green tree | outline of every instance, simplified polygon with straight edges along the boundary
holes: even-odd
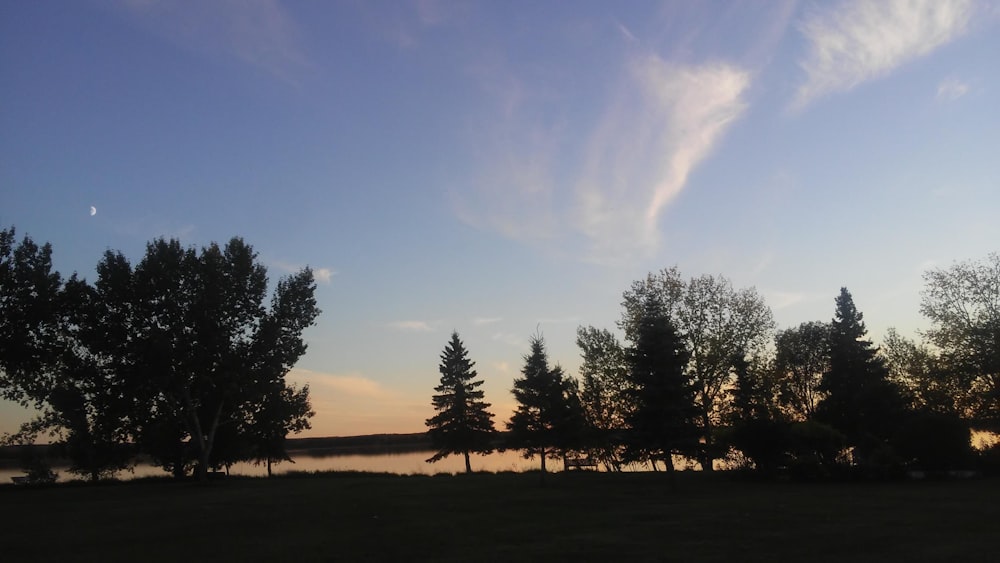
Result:
[[[625,350],[629,376],[632,386],[631,395],[634,408],[626,416],[630,430],[629,446],[641,456],[648,456],[651,460],[662,459],[672,476],[674,469],[672,454],[691,455],[697,451],[699,431],[697,420],[700,414],[695,401],[696,388],[685,370],[689,354],[661,302],[653,296],[647,296],[643,303],[644,307],[633,332],[632,345]]]
[[[673,267],[648,276],[645,280],[636,281],[623,295],[623,314],[620,324],[628,341],[635,341],[647,298],[657,299],[680,335],[690,356],[686,367],[695,386],[703,444],[699,459],[704,470],[711,471],[713,460],[723,452],[715,442],[715,429],[731,406],[731,393],[735,377],[731,360],[737,353],[755,359],[766,354],[774,326],[772,313],[754,288],[735,290],[729,280],[722,276],[705,275],[685,281],[677,268]]]
[[[439,385],[435,387],[436,394],[432,397],[432,404],[437,414],[426,421],[434,446],[438,450],[427,462],[435,462],[452,454],[463,454],[466,472],[471,474],[470,453],[488,453],[493,450],[492,441],[495,435],[493,415],[489,410],[490,404],[484,401],[483,381],[478,379],[474,367],[475,363],[468,358],[468,353],[457,332],[453,332],[450,340],[441,355],[439,370],[441,377]]]
[[[775,337],[775,368],[779,386],[781,403],[793,418],[800,421],[811,419],[822,396],[818,388],[823,375],[829,368],[830,325],[820,322],[804,322],[797,327],[779,331]]]
[[[932,322],[932,328],[925,334],[940,351],[942,358],[958,381],[956,391],[960,392],[956,398],[965,415],[977,425],[996,429],[1000,427],[1000,253],[990,253],[985,260],[956,263],[949,268],[928,270],[924,275],[925,287],[922,293],[921,313]]]
[[[626,418],[631,410],[631,399],[629,393],[631,388],[624,347],[610,331],[589,326],[577,328],[577,344],[581,351],[582,361],[580,372],[582,383],[580,399],[590,432],[587,442],[594,452],[598,460],[611,470],[620,470],[624,460],[623,437],[627,430]]]
[[[523,377],[515,379],[512,392],[517,402],[516,410],[506,425],[509,431],[508,442],[511,447],[523,450],[527,459],[539,454],[543,479],[546,471],[546,459],[565,454],[566,450],[577,446],[581,437],[583,417],[575,381],[565,375],[561,367],[557,366],[550,368],[542,337],[535,335],[530,340],[531,352],[524,357],[524,365],[521,371]]]
[[[856,459],[862,461],[885,446],[897,429],[905,413],[905,401],[899,389],[889,378],[889,371],[884,360],[870,341],[863,339],[867,333],[863,320],[863,314],[856,309],[852,296],[845,287],[836,299],[836,314],[831,324],[830,339],[830,368],[823,376],[819,390],[825,394],[817,408],[817,420],[828,424],[845,435],[850,445],[854,446]]]

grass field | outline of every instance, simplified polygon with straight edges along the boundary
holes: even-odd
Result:
[[[552,474],[541,488],[537,474],[489,474],[409,477],[363,474],[332,474],[264,479],[231,479],[207,484],[142,481],[92,486],[0,487],[0,555],[3,561],[685,561],[996,561],[1000,526],[1000,481],[811,484],[736,482],[722,475],[680,474],[673,488],[662,474],[574,474]]]

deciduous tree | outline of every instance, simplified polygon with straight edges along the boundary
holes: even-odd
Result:
[[[716,445],[713,429],[719,424],[728,406],[734,378],[732,359],[737,353],[752,358],[765,354],[774,327],[773,314],[753,287],[735,291],[726,277],[706,275],[685,281],[677,268],[673,267],[648,276],[645,280],[636,281],[623,297],[623,315],[620,324],[628,340],[635,342],[647,297],[659,301],[671,322],[682,336],[684,344],[690,355],[687,368],[696,387],[696,401],[702,433],[703,447],[699,457],[703,469],[712,470],[712,461],[722,453]]]
[[[620,470],[624,459],[622,445],[627,428],[626,419],[632,408],[630,392],[631,387],[624,347],[610,331],[589,326],[577,328],[577,343],[583,359],[580,369],[582,384],[580,399],[590,432],[588,443],[601,463],[611,470]]]
[[[925,287],[922,294],[921,311],[934,325],[926,334],[929,340],[941,350],[942,357],[954,375],[960,377],[958,389],[962,391],[957,398],[965,415],[981,426],[1000,428],[1000,253],[991,253],[982,261],[959,262],[946,269],[932,269],[924,273]]]
[[[780,391],[780,401],[794,419],[802,421],[812,417],[822,396],[818,388],[823,375],[829,368],[830,326],[821,322],[804,322],[797,327],[779,331],[775,337],[775,368]]]

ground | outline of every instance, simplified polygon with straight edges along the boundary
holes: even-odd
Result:
[[[2,552],[6,561],[672,561],[996,561],[996,526],[1000,519],[1000,480],[934,482],[801,484],[735,481],[724,475],[680,474],[673,487],[663,473],[622,475],[576,472],[549,475],[543,488],[537,474],[488,474],[408,477],[365,474],[332,474],[264,479],[232,479],[205,484],[145,481],[98,485],[58,485],[39,488],[0,486]]]

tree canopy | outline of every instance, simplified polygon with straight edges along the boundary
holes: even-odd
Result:
[[[308,389],[291,387],[284,376],[307,349],[301,334],[318,317],[312,272],[307,268],[278,281],[267,308],[267,275],[254,250],[238,237],[223,246],[213,243],[199,250],[184,247],[176,240],[158,239],[148,244],[144,258],[133,268],[123,254],[107,251],[97,266],[97,282],[92,286],[74,276],[65,282],[51,268],[51,247],[39,247],[27,238],[15,247],[12,228],[0,235],[3,263],[0,284],[3,324],[0,328],[3,349],[0,382],[2,396],[43,410],[40,419],[24,429],[31,434],[48,427],[62,436],[74,460],[93,476],[123,466],[123,445],[134,444],[166,468],[181,475],[193,461],[201,474],[221,461],[213,452],[220,436],[239,436],[243,447],[237,457],[270,462],[285,457],[283,442],[285,434],[309,427]]]

